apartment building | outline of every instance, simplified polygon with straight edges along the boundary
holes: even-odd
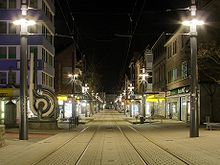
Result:
[[[54,78],[55,74],[54,63],[55,50],[54,45],[54,35],[55,31],[54,22],[55,8],[53,0],[29,0],[28,7],[28,11],[27,15],[36,21],[36,25],[28,27],[28,59],[30,59],[30,56],[34,56],[34,79],[35,89],[40,89],[44,88],[54,92]],[[5,104],[9,99],[13,99],[19,96],[12,93],[20,93],[15,91],[19,90],[20,76],[20,27],[13,25],[13,21],[17,19],[21,13],[21,0],[4,0],[0,2],[0,88],[5,88],[6,93],[2,94],[2,97],[0,97],[0,114],[2,119],[4,116],[4,110]]]

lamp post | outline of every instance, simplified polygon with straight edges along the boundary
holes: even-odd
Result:
[[[82,92],[85,96],[86,97],[85,100],[88,100],[86,99],[87,97],[86,96],[89,89],[88,84],[84,84],[86,85],[82,87]],[[85,117],[87,117],[87,103],[86,101],[85,113]]]
[[[130,98],[128,99],[133,99],[133,93],[134,87],[131,82],[128,87],[129,92],[129,96]],[[132,101],[130,104],[130,117],[132,117]]]
[[[145,95],[145,84],[147,81],[148,73],[146,73],[146,71],[144,67],[142,68],[142,72],[139,76],[141,77],[142,89],[142,115],[145,119],[146,114],[145,109],[145,101],[146,103],[145,98],[146,100]]]
[[[191,16],[192,20],[183,22],[183,25],[190,26],[190,38],[191,58],[191,65],[190,63],[191,68],[190,85],[191,83],[190,94],[190,137],[198,137],[199,135],[199,123],[198,100],[198,76],[197,57],[197,25],[203,25],[204,23],[205,22],[201,21],[195,19],[196,15],[196,9],[195,0],[191,0]]]
[[[13,22],[16,25],[20,25],[20,45],[21,43],[20,52],[20,113],[21,111],[19,130],[19,139],[22,140],[28,140],[28,135],[27,116],[27,72],[27,43],[27,38],[28,34],[27,27],[35,24],[36,22],[32,20],[28,20],[26,19],[27,15],[28,5],[28,1],[26,0],[22,0],[21,3],[21,12],[22,18]]]
[[[74,110],[75,104],[74,104],[75,90],[75,82],[78,77],[78,74],[68,74],[68,77],[71,78],[72,82],[72,118],[73,120],[76,116],[76,111]]]

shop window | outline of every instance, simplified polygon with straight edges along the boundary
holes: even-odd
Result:
[[[7,32],[7,23],[5,22],[0,22],[0,34],[6,34]]]
[[[8,50],[8,54],[9,52],[8,57],[10,59],[16,59],[16,47],[9,47]]]
[[[0,84],[6,84],[7,76],[6,72],[0,72]]]
[[[6,47],[0,47],[0,59],[6,59],[7,57],[7,51]]]
[[[0,0],[0,8],[2,9],[6,9],[7,7],[7,0]]]
[[[15,9],[16,7],[16,0],[9,0],[9,8],[11,8]]]

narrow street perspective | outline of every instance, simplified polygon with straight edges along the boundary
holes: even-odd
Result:
[[[143,165],[220,165],[220,25],[220,0],[72,0],[0,0],[0,165]]]

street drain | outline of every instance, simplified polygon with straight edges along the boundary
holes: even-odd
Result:
[[[166,139],[168,140],[164,140],[167,141],[174,141],[171,139]]]

